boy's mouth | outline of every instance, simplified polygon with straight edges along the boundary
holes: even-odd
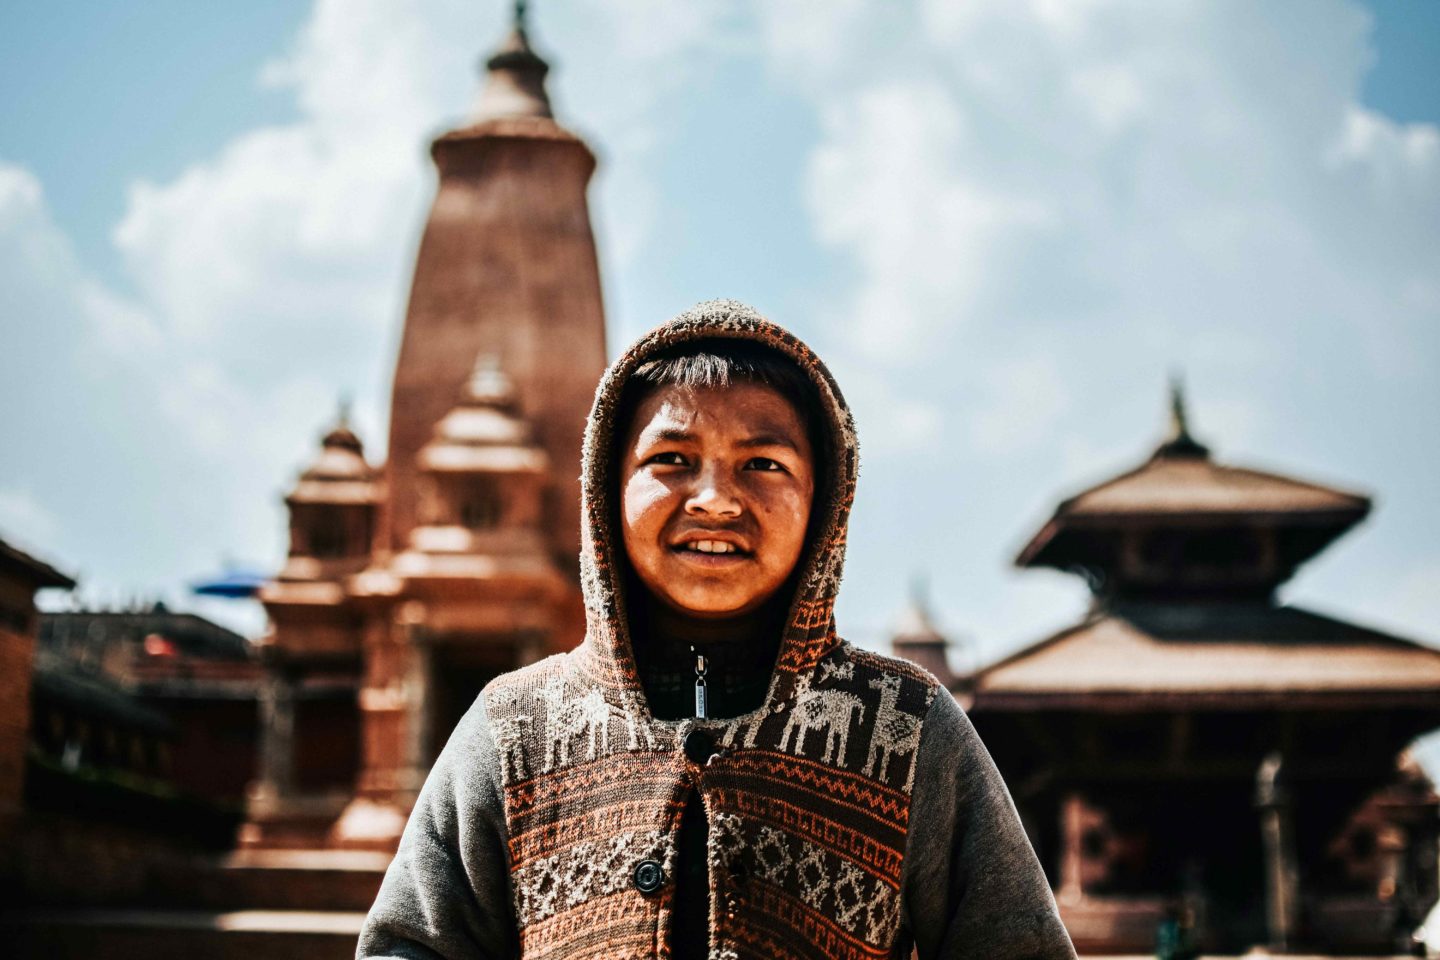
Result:
[[[741,559],[751,557],[752,553],[733,535],[706,536],[700,531],[694,531],[679,542],[671,545],[671,551],[692,557]]]
[[[748,553],[731,542],[716,540],[696,540],[681,544],[675,549],[685,552],[695,552],[705,554],[738,554],[743,555]]]

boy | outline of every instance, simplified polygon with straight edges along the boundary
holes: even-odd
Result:
[[[835,635],[832,613],[858,465],[852,419],[828,370],[806,346],[741,303],[714,301],[699,305],[643,338],[611,366],[598,388],[584,443],[582,569],[588,633],[580,648],[493,680],[460,724],[431,772],[360,938],[359,957],[690,958],[886,958],[921,957],[1048,960],[1075,956],[1041,871],[994,765],[951,695],[920,667],[853,647]]]

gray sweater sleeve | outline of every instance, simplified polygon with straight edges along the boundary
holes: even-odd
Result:
[[[1060,919],[1054,898],[1002,778],[967,716],[947,691],[938,691],[922,726],[901,885],[902,915],[921,960],[1069,960],[1076,955]]]
[[[359,937],[356,958],[402,958],[406,960],[496,960],[518,956],[516,925],[511,903],[499,759],[481,696],[477,698],[450,737],[425,782]]]

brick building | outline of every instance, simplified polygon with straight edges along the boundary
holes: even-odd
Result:
[[[30,686],[38,618],[34,600],[36,591],[45,588],[73,589],[76,581],[0,538],[0,849],[11,850],[10,838],[22,806],[26,758],[28,751],[31,704]]]

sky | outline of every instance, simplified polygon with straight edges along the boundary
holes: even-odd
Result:
[[[808,341],[831,364],[857,415],[863,463],[838,614],[842,634],[879,647],[918,576],[961,664],[990,660],[1076,620],[1086,605],[1084,585],[1061,573],[1016,570],[1012,560],[1061,499],[1140,463],[1163,436],[1168,376],[1183,374],[1193,431],[1225,463],[1272,470],[1374,496],[1374,513],[1285,586],[1283,600],[1440,645],[1440,451],[1434,415],[1440,403],[1440,3],[1418,0],[1163,3],[1140,0],[826,0],[542,0],[531,5],[531,39],[553,65],[549,87],[559,120],[586,138],[601,160],[589,197],[601,260],[610,352],[698,300],[722,295],[749,301]],[[504,35],[509,5],[455,0],[256,0],[224,10],[167,0],[125,5],[81,1],[0,7],[0,536],[80,578],[80,603],[162,599],[256,634],[264,624],[256,604],[193,599],[185,586],[233,563],[277,571],[287,543],[282,498],[347,394],[372,460],[383,454],[390,380],[415,251],[435,184],[427,141],[463,119],[478,89],[477,61]]]

